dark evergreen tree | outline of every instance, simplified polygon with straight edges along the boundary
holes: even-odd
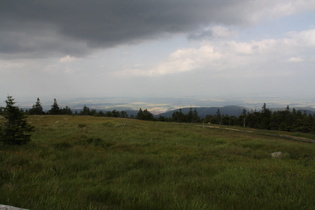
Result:
[[[12,96],[8,96],[6,101],[6,106],[3,111],[3,115],[6,120],[7,121],[1,124],[0,125],[0,141],[5,144],[25,144],[29,142],[31,136],[30,132],[34,131],[34,127],[27,124],[26,119],[24,113],[20,111],[18,107],[14,106],[15,102]]]
[[[92,116],[96,116],[97,114],[97,110],[96,109],[92,109],[90,112],[91,117]]]
[[[98,116],[104,116],[106,115],[102,112],[104,111],[100,111],[95,115]]]
[[[120,117],[120,115],[119,111],[114,110],[111,112],[111,116],[114,117]]]
[[[140,108],[136,116],[136,119],[143,120],[154,120],[154,117],[152,113],[151,113],[146,109],[142,111],[142,109]]]
[[[128,115],[126,111],[120,111],[120,117],[123,118],[128,118]]]
[[[58,103],[57,105],[57,101],[58,100],[54,99],[54,102],[51,108],[48,113],[52,115],[56,115],[60,114],[60,109]]]
[[[80,114],[81,115],[90,115],[90,111],[89,106],[88,108],[85,104],[83,108],[83,109]]]
[[[138,119],[143,120],[144,116],[142,109],[140,108],[135,118]]]
[[[112,117],[112,112],[111,111],[107,111],[105,114],[106,117]]]
[[[200,121],[200,116],[199,118],[198,113],[196,109],[194,109],[193,116],[193,122],[197,122]]]
[[[227,115],[223,115],[221,118],[221,125],[231,125],[231,117]]]
[[[40,100],[38,97],[36,102],[29,111],[29,114],[34,115],[39,115],[44,114],[43,108],[40,102]]]
[[[66,115],[72,115],[73,114],[71,109],[67,106],[65,107],[61,109],[60,108],[59,114]]]
[[[217,109],[216,115],[215,116],[213,120],[215,121],[211,122],[215,124],[220,124],[221,126],[222,122],[222,118],[221,114],[220,109]]]
[[[178,122],[184,122],[186,117],[185,118],[185,114],[183,114],[182,109],[179,109],[179,111],[175,111],[172,115],[172,120]]]
[[[136,116],[136,119],[141,120],[143,120],[144,117],[142,109],[140,108]]]
[[[167,118],[163,116],[159,116],[157,120],[160,121],[167,121],[168,119]]]
[[[262,110],[260,114],[260,127],[258,128],[265,129],[270,129],[270,122],[272,114],[272,112],[267,108],[265,102],[262,108]]]
[[[246,120],[247,116],[247,112],[246,109],[243,109],[242,113],[243,114],[239,115],[237,124],[240,126],[245,127],[246,127],[246,123],[247,119]]]
[[[207,114],[204,120],[205,123],[212,123],[213,119],[212,121],[213,118],[213,115]]]
[[[190,108],[188,114],[187,113],[186,118],[187,122],[193,122],[194,118],[194,113],[191,107]]]
[[[143,112],[143,120],[154,120],[154,117],[152,113],[150,113],[146,108]]]

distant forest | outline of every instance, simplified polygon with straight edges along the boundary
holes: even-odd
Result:
[[[300,111],[293,108],[292,110],[287,106],[285,110],[272,111],[263,104],[261,111],[246,111],[244,108],[242,113],[238,116],[222,115],[219,108],[215,115],[207,115],[203,118],[199,117],[198,113],[195,109],[191,108],[187,114],[184,114],[181,109],[172,113],[172,117],[159,116],[155,116],[146,109],[144,111],[140,108],[136,115],[128,115],[126,111],[118,111],[114,110],[105,112],[90,108],[84,105],[82,110],[73,112],[68,106],[63,108],[59,106],[55,98],[50,110],[44,111],[39,98],[38,97],[36,103],[28,110],[20,110],[29,115],[42,115],[46,114],[51,115],[84,115],[104,117],[134,118],[142,120],[174,122],[187,123],[203,123],[247,127],[261,129],[295,132],[315,133],[315,114]],[[0,107],[0,113],[1,115],[4,109]]]

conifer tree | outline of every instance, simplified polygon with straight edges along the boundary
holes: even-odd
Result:
[[[193,117],[193,121],[196,122],[200,120],[198,114],[197,110],[195,109],[194,108]]]
[[[120,115],[119,111],[113,110],[112,109],[111,116],[114,117],[120,117]]]
[[[187,118],[187,122],[192,122],[194,117],[194,114],[192,108],[190,107],[189,111],[186,117]]]
[[[71,109],[67,106],[59,110],[59,114],[68,115],[72,115],[73,114]]]
[[[120,111],[120,117],[123,118],[128,118],[128,115],[126,111]]]
[[[29,111],[29,114],[38,115],[44,114],[44,112],[42,106],[40,102],[40,100],[38,97],[36,102]]]
[[[54,102],[50,110],[49,109],[49,114],[53,115],[57,115],[60,114],[60,109],[58,103],[57,105],[57,101],[58,100],[54,99]]]
[[[217,109],[216,115],[216,119],[219,124],[221,125],[222,123],[222,118],[221,114],[220,109]]]
[[[144,114],[141,108],[140,108],[136,116],[136,120],[137,119],[143,120],[144,116]]]
[[[153,114],[146,109],[143,111],[143,120],[154,120],[154,118]]]
[[[26,119],[23,112],[20,111],[18,107],[14,106],[15,102],[12,96],[8,96],[6,101],[6,106],[3,111],[3,115],[6,120],[7,121],[2,124],[0,124],[0,141],[5,144],[25,144],[29,142],[31,137],[30,132],[34,131],[34,127],[27,124]]]
[[[88,108],[85,104],[83,108],[83,109],[80,114],[83,115],[90,115],[90,111],[89,106]]]

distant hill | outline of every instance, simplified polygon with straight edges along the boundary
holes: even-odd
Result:
[[[248,111],[250,110],[246,108],[241,106],[226,106],[222,107],[192,107],[192,109],[197,111],[199,116],[200,117],[204,118],[207,115],[215,115],[218,109],[219,109],[221,114],[224,115],[234,116],[238,116],[241,114],[242,114],[243,109],[244,109]],[[171,117],[174,112],[179,111],[179,109],[175,109],[177,110],[174,110],[157,115],[157,117],[162,116],[167,117]],[[189,112],[190,108],[182,108],[182,112],[185,114],[187,114]]]

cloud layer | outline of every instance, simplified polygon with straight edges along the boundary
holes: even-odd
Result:
[[[288,33],[286,38],[276,39],[267,39],[255,41],[240,42],[236,41],[229,41],[209,42],[204,44],[198,48],[187,48],[179,49],[171,54],[167,60],[150,68],[145,66],[140,69],[128,69],[121,72],[126,75],[147,76],[158,76],[200,70],[206,70],[214,72],[224,71],[225,75],[234,76],[241,73],[244,76],[245,71],[248,75],[261,74],[271,74],[275,75],[281,73],[287,73],[291,68],[289,63],[314,63],[313,53],[315,50],[315,30],[309,30],[305,31]],[[282,65],[281,69],[273,69],[278,65]],[[305,58],[301,57],[302,54]]]
[[[112,0],[88,0],[56,0],[52,1],[44,0],[0,0],[0,51],[2,55],[19,57],[46,56],[61,54],[84,55],[95,49],[112,47],[118,45],[135,43],[150,39],[156,39],[178,33],[191,34],[206,28],[212,24],[235,25],[247,25],[259,20],[267,15],[286,15],[315,7],[314,1],[310,0],[292,1],[274,0],[262,1],[242,0],[238,1],[226,0],[161,0],[157,1],[149,0],[134,0],[130,1]],[[216,30],[209,35],[227,35],[229,31]],[[204,33],[200,32],[195,35],[203,37],[207,33],[207,29]]]

